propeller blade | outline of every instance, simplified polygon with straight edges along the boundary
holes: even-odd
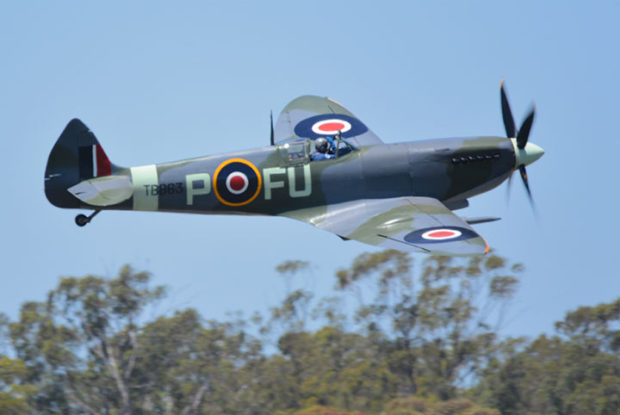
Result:
[[[502,114],[507,137],[510,138],[516,137],[517,134],[514,120],[507,97],[503,85],[503,78],[500,84],[501,100]]]
[[[525,148],[527,143],[532,125],[534,120],[535,114],[535,107],[533,107],[528,115],[523,122],[519,130],[516,138],[517,142],[517,147],[521,149]]]
[[[529,185],[526,169],[524,165],[520,165],[519,168],[520,174],[527,192],[530,203],[534,209],[534,204],[531,192]]]
[[[512,183],[512,179],[513,175],[512,172],[508,179],[507,184],[506,201],[507,205],[509,205],[510,199],[510,195]]]
[[[271,110],[270,112],[270,144],[273,145],[274,145],[274,133],[273,118],[273,114]]]

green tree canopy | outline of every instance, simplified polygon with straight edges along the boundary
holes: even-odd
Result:
[[[511,415],[521,414],[538,415],[548,414],[569,415],[586,414],[609,415],[620,413],[620,354],[618,348],[618,324],[620,320],[620,299],[612,302],[590,307],[581,307],[568,313],[563,321],[556,323],[559,335],[551,337],[543,334],[530,343],[523,340],[508,342],[503,346],[503,356],[493,361],[484,371],[477,393],[488,404],[500,409],[502,414]]]
[[[518,275],[524,267],[493,254],[483,258],[461,259],[430,257],[416,265],[408,255],[393,250],[362,255],[336,274],[336,289],[330,298],[316,299],[310,291],[294,287],[299,272],[311,278],[312,267],[304,261],[286,261],[275,270],[285,278],[286,293],[281,303],[273,307],[269,315],[222,322],[207,320],[191,308],[147,319],[166,292],[162,287],[153,286],[150,275],[124,266],[114,278],[91,276],[62,278],[43,301],[24,302],[16,322],[0,315],[0,338],[10,340],[8,354],[0,354],[0,414],[131,414],[372,415],[455,415],[588,414],[607,415],[620,413],[620,301],[572,310],[556,325],[557,335],[533,339],[503,338],[496,332],[518,284]]]

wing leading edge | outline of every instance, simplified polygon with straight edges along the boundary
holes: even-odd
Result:
[[[457,216],[438,200],[426,197],[399,197],[401,198],[361,200],[334,205],[291,211],[282,215],[301,220],[345,238],[385,248],[429,253],[437,255],[466,256],[485,254],[489,249],[488,245],[480,235],[462,219]]]
[[[301,138],[308,138],[313,140],[321,136],[335,136],[340,130],[343,137],[356,146],[383,144],[381,140],[363,123],[349,111],[337,102],[327,97],[309,96],[301,96],[292,101],[283,109],[278,118],[275,126],[274,137],[276,143]]]

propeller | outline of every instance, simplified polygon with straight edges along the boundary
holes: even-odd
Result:
[[[502,114],[505,129],[508,138],[515,139],[517,149],[517,163],[516,167],[519,171],[531,205],[535,211],[535,207],[527,176],[526,165],[534,161],[541,156],[543,152],[541,148],[533,144],[528,145],[528,140],[535,116],[535,107],[533,106],[518,130],[516,129],[514,119],[504,87],[504,82],[502,78],[500,85]],[[512,176],[509,179],[508,190],[510,187]]]
[[[273,114],[271,110],[270,112],[270,143],[273,147],[274,143],[274,133],[273,118]]]

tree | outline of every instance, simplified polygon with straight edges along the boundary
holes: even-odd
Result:
[[[494,412],[461,399],[464,391],[490,362],[501,367],[500,350],[489,316],[501,320],[501,310],[513,294],[518,281],[512,274],[521,270],[496,255],[464,261],[431,256],[416,269],[408,255],[394,250],[358,256],[348,269],[338,271],[336,296],[316,302],[310,292],[292,287],[295,274],[310,267],[303,261],[287,261],[276,269],[287,281],[287,293],[281,304],[271,309],[271,317],[263,328],[248,326],[263,320],[205,321],[194,309],[181,310],[147,321],[144,313],[165,295],[164,288],[151,286],[150,275],[124,266],[112,280],[96,276],[62,278],[56,288],[49,292],[46,301],[23,303],[18,321],[8,324],[15,359],[0,357],[0,400],[5,392],[17,412],[79,414],[203,414],[292,415],[296,413],[373,414],[485,414]],[[415,398],[426,404],[425,411],[415,406]],[[249,333],[262,333],[261,341]],[[488,392],[479,399],[496,396]],[[320,320],[308,325],[313,316]],[[605,332],[605,339],[614,337]]]
[[[27,369],[23,362],[19,359],[13,359],[3,356],[0,359],[0,414],[26,414],[30,413],[30,406],[27,401],[36,391],[36,387],[25,383],[27,373]]]
[[[149,274],[145,272],[135,272],[127,266],[121,269],[117,277],[110,280],[94,276],[62,278],[57,288],[50,292],[46,302],[27,302],[22,307],[19,320],[10,325],[11,339],[17,355],[29,369],[29,381],[38,386],[38,392],[33,399],[33,406],[39,411],[45,413],[67,413],[76,412],[94,414],[116,412],[120,414],[130,414],[136,408],[140,395],[135,387],[139,384],[135,369],[140,350],[138,342],[138,321],[145,307],[160,299],[164,292],[162,287],[149,288]]]
[[[164,288],[150,286],[150,275],[145,272],[135,272],[128,266],[122,268],[116,278],[109,279],[93,276],[62,278],[57,287],[49,293],[46,302],[28,302],[23,305],[18,322],[10,324],[11,341],[16,353],[23,365],[27,383],[37,390],[28,396],[34,413],[127,414],[153,413],[190,415],[207,412],[211,414],[229,414],[241,407],[254,413],[267,413],[252,409],[263,404],[253,400],[254,373],[243,370],[249,361],[260,361],[261,344],[246,334],[241,323],[204,321],[194,309],[178,311],[171,316],[161,316],[153,321],[142,323],[144,311],[163,297]],[[17,389],[13,388],[10,395],[15,398]]]
[[[278,408],[300,411],[302,407],[337,408],[348,411],[380,412],[387,400],[396,396],[425,395],[443,400],[456,397],[467,376],[473,377],[486,363],[498,345],[488,317],[493,314],[500,320],[502,308],[514,293],[518,280],[512,275],[523,268],[518,265],[510,266],[507,261],[495,255],[465,262],[434,256],[423,262],[419,278],[415,278],[411,258],[398,250],[359,255],[350,267],[337,272],[337,288],[340,295],[319,302],[311,314],[312,296],[302,290],[289,289],[281,305],[272,309],[270,328],[277,322],[284,328],[277,342],[279,353],[266,361],[267,372],[278,376],[263,379],[262,384],[272,390],[284,390],[287,398]],[[296,261],[288,261],[277,269],[291,279],[297,270],[306,268],[307,264]],[[325,325],[313,332],[307,330],[306,319],[309,315],[324,319]]]
[[[161,317],[151,323],[146,324],[139,336],[138,343],[142,345],[142,352],[135,368],[143,380],[142,394],[150,400],[144,407],[148,412],[171,413],[189,415],[201,413],[218,414],[226,414],[236,412],[240,406],[253,413],[251,407],[261,404],[248,398],[253,380],[244,369],[247,361],[258,356],[260,349],[260,345],[248,337],[237,324],[230,323],[204,322],[195,310],[186,310],[169,317]]]
[[[36,391],[35,387],[27,383],[27,368],[21,359],[12,359],[7,356],[0,354],[0,414],[26,414],[30,412],[30,406],[27,401]],[[4,343],[8,339],[8,335],[7,331],[9,323],[8,319],[4,314],[0,313],[0,342]]]
[[[441,399],[449,399],[457,396],[458,386],[463,385],[467,378],[483,366],[496,347],[496,336],[489,320],[492,315],[501,320],[503,306],[515,292],[518,280],[513,274],[523,270],[520,264],[509,265],[506,260],[496,255],[472,258],[465,263],[450,257],[430,256],[422,263],[420,279],[415,280],[410,256],[402,252],[389,250],[359,256],[348,270],[340,270],[337,275],[339,289],[350,292],[357,301],[356,320],[384,353],[391,372],[398,377],[399,395],[404,396],[416,394],[437,396]],[[369,291],[376,293],[373,302],[365,300]],[[372,281],[376,288],[370,290],[366,284]]]
[[[618,346],[618,322],[620,322],[620,299],[613,302],[592,307],[582,307],[568,313],[563,321],[556,323],[559,335],[551,337],[542,335],[529,344],[522,340],[505,348],[502,357],[492,362],[484,371],[475,395],[500,410],[505,415],[529,414],[588,415],[610,415],[620,413],[620,356]]]

